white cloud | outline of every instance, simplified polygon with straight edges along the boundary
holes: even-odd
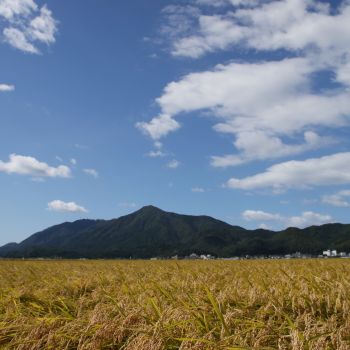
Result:
[[[234,144],[237,150],[238,150],[242,153],[238,155],[212,156],[211,161],[212,166],[217,167],[225,167],[239,165],[255,160],[273,159],[302,153],[308,150],[316,149],[324,145],[332,143],[331,138],[323,138],[314,132],[310,131],[304,133],[304,138],[305,142],[301,144],[286,144],[282,142],[280,138],[268,134],[261,131],[238,132],[237,138]]]
[[[37,6],[35,2],[32,0],[0,0],[0,16],[1,16],[8,20],[12,20],[14,17],[19,16],[26,16],[30,15],[33,11],[37,10]]]
[[[278,214],[273,214],[269,213],[259,210],[247,210],[242,213],[242,216],[245,220],[250,221],[279,221],[283,218]]]
[[[3,32],[5,39],[5,41],[9,43],[13,47],[25,52],[32,53],[39,53],[39,51],[27,38],[24,32],[19,29],[11,27],[7,28],[5,28]]]
[[[267,224],[263,223],[259,225],[259,229],[270,230],[270,228]]]
[[[36,17],[30,22],[29,31],[30,36],[33,40],[37,40],[46,44],[50,44],[55,42],[55,34],[57,31],[57,21],[52,17],[52,13],[45,4],[40,10],[40,14]]]
[[[176,40],[176,38],[180,36],[187,35],[192,31],[192,29],[196,24],[197,19],[200,13],[199,9],[194,6],[188,5],[180,6],[182,5],[168,5],[161,11],[165,19],[163,22],[161,29],[161,33],[166,36],[172,38],[172,40]]]
[[[174,118],[181,113],[205,110],[210,112],[219,122],[213,127],[217,132],[232,134],[235,138],[234,144],[239,153],[236,155],[216,156],[211,159],[214,166],[224,166],[241,164],[249,161],[284,157],[315,149],[330,144],[330,138],[321,136],[313,130],[318,127],[335,128],[349,124],[350,106],[350,94],[346,89],[331,93],[316,94],[311,91],[312,77],[315,70],[315,64],[307,58],[290,58],[279,61],[256,63],[230,63],[226,65],[218,65],[214,70],[188,74],[177,82],[168,83],[162,95],[156,100],[161,109],[160,115],[149,122],[138,123],[137,126],[156,141],[181,127]],[[295,139],[299,140],[301,135],[304,140],[295,143]],[[293,141],[286,143],[284,139],[289,139]]]
[[[75,158],[71,158],[70,161],[70,162],[72,165],[76,165],[77,163],[76,159]]]
[[[82,206],[79,205],[74,202],[66,202],[59,200],[55,200],[48,203],[48,207],[47,209],[51,211],[61,212],[80,213],[84,213],[88,212],[88,210]]]
[[[180,166],[180,162],[177,160],[174,159],[172,160],[166,164],[166,168],[167,167],[171,169],[175,169],[179,167]]]
[[[348,199],[347,201],[347,198],[350,198],[350,190],[343,190],[331,195],[326,195],[322,197],[322,202],[336,207],[350,207],[350,203]]]
[[[350,32],[348,24],[350,19],[350,4],[343,2],[343,6],[339,8],[336,14],[331,14],[330,7],[317,1],[293,0],[271,1],[251,1],[231,0],[232,5],[237,6],[244,4],[248,5],[252,8],[232,8],[223,13],[207,15],[197,14],[197,24],[189,35],[172,35],[172,54],[176,56],[184,56],[197,58],[209,52],[228,49],[234,46],[244,46],[248,48],[259,50],[269,50],[286,49],[291,51],[317,49],[323,52],[333,50],[342,50],[349,47],[348,39]]]
[[[4,41],[6,42],[15,48],[28,53],[36,54],[41,53],[36,44],[44,44],[48,45],[55,42],[55,35],[57,32],[57,26],[58,22],[53,18],[52,13],[46,5],[43,5],[40,9],[33,0],[0,0],[0,18],[4,18],[3,24],[5,28],[3,30]]]
[[[14,85],[4,84],[0,84],[0,92],[10,92],[15,90],[15,86]]]
[[[147,153],[148,158],[149,157],[154,158],[161,157],[165,157],[167,154],[160,150],[154,150]]]
[[[99,177],[99,173],[94,169],[90,168],[86,169],[83,169],[84,173],[85,173],[95,178],[98,178]]]
[[[0,172],[4,172],[8,174],[14,174],[27,175],[35,177],[58,177],[67,178],[71,177],[71,171],[69,167],[62,165],[55,167],[50,166],[43,162],[38,161],[37,159],[33,157],[10,154],[8,162],[4,162],[0,160]]]
[[[198,5],[202,5],[218,7],[224,6],[230,4],[234,6],[251,7],[257,6],[259,4],[259,0],[195,0],[195,1]]]
[[[163,146],[162,142],[158,141],[155,141],[154,144],[155,150],[153,150],[147,153],[147,156],[152,158],[163,157],[167,156],[168,154],[163,151],[162,150]]]
[[[180,124],[168,115],[164,114],[159,116],[152,119],[149,123],[145,122],[138,122],[136,125],[140,130],[155,140],[159,140],[162,137],[168,134],[169,132],[174,131],[180,128]]]
[[[317,213],[310,211],[306,211],[308,212],[303,212],[301,216],[296,216],[290,217],[286,220],[287,226],[298,227],[305,227],[313,225],[320,225],[328,223],[334,222],[333,218],[329,215],[326,215]]]
[[[178,56],[199,57],[209,52],[227,49],[271,53],[270,60],[256,60],[251,62],[232,62],[218,65],[210,70],[188,74],[176,81],[170,82],[156,101],[161,111],[151,121],[136,124],[140,129],[154,140],[158,140],[179,129],[178,117],[191,112],[205,112],[216,120],[214,130],[218,132],[232,134],[236,153],[212,156],[212,166],[224,167],[241,164],[257,160],[274,159],[299,154],[326,146],[335,141],[327,137],[327,132],[332,133],[338,128],[349,125],[350,117],[350,26],[350,4],[347,0],[337,9],[332,11],[326,4],[311,0],[250,1],[234,0],[194,0],[190,3],[198,6],[196,10],[187,6],[174,9],[182,15],[176,17],[175,24],[168,26],[166,33],[172,45],[172,53]],[[333,75],[333,82],[338,84],[336,89],[329,88],[321,91],[317,89],[317,74],[325,71]],[[284,59],[278,58],[275,54],[280,48],[290,52]],[[214,15],[199,7],[203,5],[213,5]]]
[[[242,179],[232,178],[226,183],[229,188],[249,190],[265,188],[271,188],[275,190],[284,190],[290,188],[301,188],[306,187],[347,184],[350,183],[350,152],[344,152],[318,158],[312,158],[301,161],[289,161],[270,166],[265,172],[243,178]]]
[[[162,142],[158,141],[155,141],[154,143],[154,147],[157,149],[161,149],[163,146]]]
[[[327,223],[333,222],[333,218],[329,215],[322,214],[309,211],[304,212],[299,216],[284,216],[277,213],[270,213],[259,210],[247,210],[242,213],[243,220],[252,221],[273,221],[277,222],[281,224],[285,227],[297,227],[302,228],[307,227],[313,225],[321,225]],[[263,228],[268,227],[264,223],[259,225]]]
[[[197,193],[204,193],[205,191],[205,189],[200,187],[193,187],[191,190],[192,192]]]

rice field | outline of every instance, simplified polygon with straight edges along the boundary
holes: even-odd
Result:
[[[0,349],[123,349],[128,350],[187,349],[224,349],[228,350],[249,349],[350,349],[350,260],[345,259],[325,260],[296,260],[196,261],[0,261]]]

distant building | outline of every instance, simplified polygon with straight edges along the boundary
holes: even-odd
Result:
[[[338,250],[333,250],[327,249],[329,250],[323,251],[323,256],[330,257],[334,257],[338,256],[337,251]]]
[[[206,255],[202,254],[201,256],[200,254],[200,259],[207,260],[214,259],[214,257],[209,254]]]
[[[323,256],[330,257],[331,255],[331,251],[329,250],[325,250],[327,251],[323,251]]]

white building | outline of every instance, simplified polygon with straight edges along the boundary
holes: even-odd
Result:
[[[325,256],[330,257],[331,255],[331,251],[329,250],[325,250],[327,251],[323,251],[323,256]]]
[[[330,257],[335,257],[339,254],[337,254],[337,250],[333,250],[327,249],[329,250],[323,251],[323,256]]]

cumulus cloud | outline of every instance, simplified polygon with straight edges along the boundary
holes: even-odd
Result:
[[[245,220],[250,221],[279,221],[283,218],[278,214],[273,214],[269,213],[259,210],[247,210],[242,213],[242,216]]]
[[[180,166],[180,162],[178,160],[174,159],[172,160],[166,164],[166,167],[171,169],[175,169],[179,167]]]
[[[98,178],[99,176],[99,172],[98,174],[97,170],[90,168],[86,168],[88,169],[83,169],[83,172],[95,178]]]
[[[326,195],[322,197],[322,202],[336,207],[350,207],[350,203],[348,199],[349,197],[350,199],[350,190],[343,190],[331,195]]]
[[[69,167],[62,165],[55,167],[50,166],[46,163],[40,161],[33,157],[14,154],[10,154],[8,163],[0,160],[0,171],[8,174],[12,174],[27,175],[35,177],[58,177],[67,178],[71,177],[71,171]]]
[[[316,149],[322,146],[324,146],[333,142],[330,138],[323,138],[314,132],[310,131],[304,133],[304,143],[298,144],[286,144],[281,141],[281,139],[275,136],[269,136],[269,134],[261,131],[250,131],[248,132],[242,132],[237,135],[237,139],[234,143],[236,149],[240,151],[240,155],[211,156],[211,163],[213,167],[225,167],[239,165],[255,160],[261,160],[279,158],[302,153],[308,150]]]
[[[47,209],[51,211],[60,212],[79,213],[87,213],[88,211],[87,209],[82,206],[79,205],[74,202],[66,202],[59,200],[54,200],[50,202],[49,201]]]
[[[56,20],[52,17],[52,13],[45,4],[40,10],[40,14],[32,20],[31,19],[30,25],[28,31],[30,36],[32,40],[37,40],[46,44],[50,44],[55,42],[55,36],[57,29],[57,24]]]
[[[196,25],[190,34],[184,35],[176,35],[172,37],[172,55],[177,56],[184,56],[196,58],[217,50],[225,50],[238,45],[257,50],[269,50],[286,49],[291,51],[316,49],[324,51],[337,50],[342,50],[349,47],[347,40],[350,30],[347,24],[350,19],[349,5],[346,0],[334,15],[329,6],[318,1],[293,0],[271,1],[249,1],[231,0],[232,7],[226,11],[211,15],[198,13]],[[247,4],[249,8],[241,8],[243,4]]]
[[[17,16],[26,16],[30,15],[33,11],[36,11],[38,7],[34,1],[32,0],[1,0],[0,3],[0,16],[1,16],[8,20],[12,20],[13,19]]]
[[[3,25],[4,25],[3,34],[4,41],[11,45],[13,47],[27,53],[37,54],[41,52],[37,46],[39,44],[44,44],[49,45],[55,42],[55,35],[57,32],[57,21],[53,18],[52,13],[46,5],[43,5],[40,9],[38,6],[33,0],[0,0],[0,18],[4,18]]]
[[[235,139],[234,145],[238,152],[236,155],[216,156],[212,158],[212,165],[217,166],[237,165],[251,161],[290,156],[327,145],[330,141],[328,137],[321,136],[312,129],[319,127],[334,128],[349,124],[350,104],[350,96],[348,91],[342,90],[332,93],[316,94],[311,91],[312,77],[315,66],[308,58],[285,58],[280,61],[253,63],[231,63],[224,65],[219,65],[210,71],[188,74],[177,82],[168,83],[162,95],[157,100],[162,112],[149,122],[138,123],[137,126],[156,141],[179,129],[180,125],[174,118],[182,112],[209,111],[218,121],[213,128],[218,132],[232,134]],[[284,139],[292,139],[285,143]],[[300,143],[300,133],[303,140]]]
[[[0,84],[0,92],[10,92],[15,90],[15,86],[14,85],[4,84]]]
[[[149,122],[138,122],[136,125],[140,130],[155,140],[158,140],[164,136],[166,136],[169,132],[174,131],[180,128],[180,124],[168,115],[164,114],[154,118]]]
[[[300,227],[305,227],[313,225],[320,225],[328,223],[334,222],[333,218],[329,215],[326,215],[317,213],[310,211],[306,211],[308,212],[303,212],[301,216],[293,216],[288,218],[287,222],[287,226]]]
[[[298,188],[320,186],[350,184],[350,152],[344,152],[317,158],[312,158],[301,161],[289,161],[273,165],[264,172],[251,176],[239,179],[237,178],[231,178],[227,183],[227,187],[235,189],[252,190],[266,188],[271,188],[278,191],[290,188]]]
[[[280,214],[276,213],[270,213],[259,210],[247,210],[242,213],[243,220],[244,219],[247,221],[266,221],[277,222],[281,224],[285,227],[297,227],[302,228],[307,227],[313,225],[321,225],[327,223],[333,222],[333,218],[329,215],[325,214],[322,214],[310,211],[303,212],[300,216],[284,216]],[[265,228],[268,226],[263,223],[259,226]]]
[[[269,59],[262,60],[258,58],[249,62],[229,62],[201,72],[190,73],[166,85],[161,95],[156,99],[160,112],[148,122],[141,122],[136,125],[154,140],[158,140],[179,129],[178,119],[192,112],[203,112],[213,117],[215,131],[232,135],[235,153],[211,156],[211,164],[216,167],[234,166],[257,160],[284,158],[325,147],[334,142],[327,136],[339,127],[349,126],[350,104],[350,28],[350,3],[345,1],[335,9],[318,1],[291,0],[269,1],[213,0],[192,0],[190,8],[183,5],[173,25],[168,26],[165,32],[172,44],[172,55],[195,58],[220,50],[243,50],[250,52],[270,52]],[[317,90],[317,74],[329,73],[336,88]],[[274,54],[281,49],[288,53],[283,58]],[[208,15],[208,5],[211,11]]]

